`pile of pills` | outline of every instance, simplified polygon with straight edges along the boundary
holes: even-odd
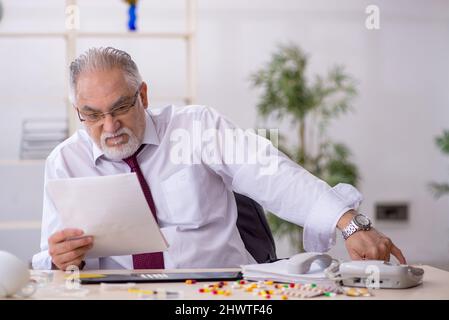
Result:
[[[198,289],[199,294],[200,293],[210,293],[213,295],[219,295],[230,296],[233,292],[227,288],[229,282],[225,281],[221,281],[219,282],[213,284],[205,285],[204,284],[203,288]],[[197,282],[194,280],[186,280],[186,284],[194,284]]]
[[[371,291],[366,288],[344,288],[343,291],[345,295],[353,297],[361,297],[359,296],[365,297],[369,297],[373,295]]]
[[[182,298],[183,296],[183,292],[181,291],[169,290],[162,289],[152,290],[147,290],[135,288],[130,288],[126,291],[133,294],[137,294],[139,299],[175,299]]]
[[[355,288],[332,286],[323,286],[312,283],[308,284],[290,283],[276,283],[270,280],[257,282],[244,280],[240,280],[233,282],[222,281],[210,284],[205,284],[197,290],[202,294],[220,295],[228,297],[232,295],[234,291],[238,291],[243,292],[257,296],[263,299],[276,299],[287,300],[290,298],[311,298],[319,296],[333,297],[340,293],[344,294],[351,297],[369,297],[373,295],[371,291],[366,288]],[[173,291],[161,289],[153,290],[145,290],[136,288],[133,283],[125,285],[121,284],[120,289],[124,289],[131,293],[136,294],[143,299],[177,299],[183,296],[183,291]],[[185,285],[193,285],[197,284],[197,280],[186,280]],[[119,289],[117,285],[114,289]]]
[[[244,280],[240,280],[230,283],[223,281],[211,284],[207,284],[197,290],[200,293],[209,293],[213,295],[221,295],[228,296],[232,295],[234,289],[258,296],[265,299],[270,299],[274,297],[278,297],[283,300],[287,300],[289,297],[302,298],[310,298],[323,295],[329,297],[335,296],[340,291],[335,287],[324,287],[313,284],[305,284],[291,283],[287,284],[275,283],[269,280],[265,281],[251,282]],[[186,280],[186,285],[191,285],[197,282],[194,280]]]

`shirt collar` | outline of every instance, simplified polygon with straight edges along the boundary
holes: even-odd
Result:
[[[158,145],[160,144],[160,140],[156,130],[155,125],[151,116],[149,112],[147,110],[145,113],[146,123],[146,125],[142,144],[147,144]],[[98,147],[96,143],[93,143],[93,147],[92,148],[94,164],[96,165],[97,161],[97,159],[104,155],[103,151]]]

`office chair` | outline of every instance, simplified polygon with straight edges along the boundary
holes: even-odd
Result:
[[[263,263],[277,261],[275,243],[263,209],[257,202],[243,195],[234,192],[238,211],[237,226],[242,239],[246,248],[258,263]]]

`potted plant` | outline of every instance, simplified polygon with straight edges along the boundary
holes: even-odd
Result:
[[[334,142],[327,134],[327,128],[330,121],[349,111],[353,100],[356,95],[355,80],[345,72],[343,66],[335,66],[324,76],[316,75],[312,81],[306,77],[306,70],[308,58],[301,48],[293,44],[278,46],[267,65],[250,76],[253,87],[260,89],[261,93],[257,106],[259,114],[265,119],[273,116],[280,120],[286,118],[290,120],[292,129],[297,134],[297,145],[288,148],[284,134],[279,134],[279,149],[310,172],[319,177],[333,186],[341,182],[357,185],[359,178],[357,167],[350,160],[350,151],[344,144]],[[268,220],[274,234],[280,236],[288,236],[292,245],[296,247],[297,251],[303,251],[302,240],[302,228],[283,220],[268,212]]]
[[[438,183],[434,182],[430,184],[430,186],[431,190],[436,198],[440,198],[444,195],[449,194],[449,183]],[[449,154],[449,130],[445,130],[441,136],[436,137],[435,141],[437,145],[443,153],[448,154]]]

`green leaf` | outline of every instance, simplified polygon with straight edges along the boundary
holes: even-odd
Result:
[[[431,183],[430,186],[430,188],[435,198],[439,198],[443,196],[444,195],[449,193],[449,184],[443,184],[435,183]]]
[[[449,154],[449,130],[445,130],[442,135],[436,138],[436,143],[440,148],[443,153]]]
[[[449,184],[445,183],[430,183],[429,187],[435,198],[439,198],[443,196],[444,195],[449,194]],[[441,150],[444,154],[449,154],[449,130],[445,130],[441,136],[436,137],[435,141],[437,145]]]

